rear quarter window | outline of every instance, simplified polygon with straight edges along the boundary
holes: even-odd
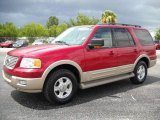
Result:
[[[153,45],[154,43],[152,38],[150,34],[147,30],[135,29],[134,31],[142,46],[143,45]]]

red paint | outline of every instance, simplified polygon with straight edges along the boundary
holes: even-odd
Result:
[[[156,42],[158,43],[155,43],[156,49],[160,49],[160,42]]]
[[[12,47],[13,41],[8,41],[0,43],[0,47],[4,47],[7,48]]]

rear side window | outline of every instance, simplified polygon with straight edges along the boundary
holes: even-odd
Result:
[[[128,31],[129,30],[127,30],[123,28],[115,28],[113,29],[114,37],[115,41],[114,41],[116,46],[119,47],[130,47],[135,45],[134,41],[132,37]]]
[[[142,46],[143,45],[153,45],[153,43],[154,45],[153,40],[151,36],[147,30],[145,30],[135,29],[135,31],[134,29],[135,33],[139,40]]]

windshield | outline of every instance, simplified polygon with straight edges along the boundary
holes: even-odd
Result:
[[[42,42],[44,41],[40,39],[36,39],[38,40],[35,40],[35,42]]]
[[[5,43],[10,43],[12,41],[7,41],[9,40],[5,41]]]
[[[20,44],[23,44],[23,40],[19,40],[14,43]]]
[[[91,32],[92,28],[91,26],[82,26],[78,27],[73,27],[68,29],[58,36],[52,43],[65,43],[69,45],[81,45],[87,38]]]

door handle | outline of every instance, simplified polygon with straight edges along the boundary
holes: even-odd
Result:
[[[111,51],[110,50],[109,55],[114,55],[114,53],[115,52]]]
[[[137,49],[133,49],[135,50],[133,51],[137,53],[138,52]]]

